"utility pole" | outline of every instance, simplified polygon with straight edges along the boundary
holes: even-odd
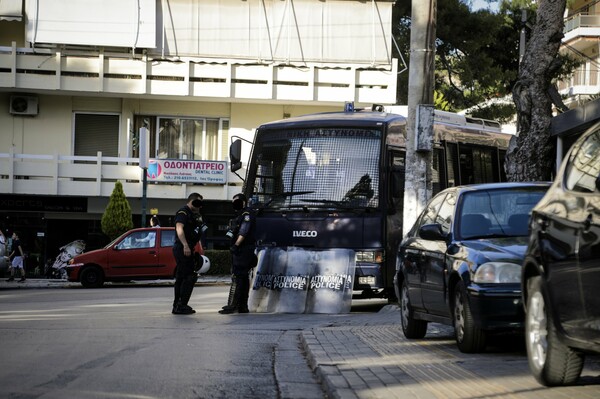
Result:
[[[145,127],[139,128],[139,165],[142,170],[142,191],[141,214],[141,223],[140,227],[146,227],[147,201],[147,172],[149,161],[149,130]]]
[[[412,0],[411,17],[410,59],[409,70],[407,135],[406,163],[403,222],[403,235],[407,232],[412,226],[430,198],[432,191],[431,173],[433,129],[433,95],[435,63],[435,48],[437,0]]]
[[[527,17],[527,9],[523,7],[521,10],[521,28],[520,32],[519,55],[519,64],[520,64],[525,53],[526,43],[526,39]]]

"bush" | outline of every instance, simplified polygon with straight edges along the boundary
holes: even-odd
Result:
[[[205,250],[204,255],[208,257],[210,261],[211,266],[206,275],[231,275],[231,270],[232,264],[231,253],[227,250]]]
[[[125,232],[133,228],[132,214],[130,206],[123,191],[123,187],[121,182],[117,181],[114,188],[105,211],[101,219],[101,226],[102,232],[112,240],[116,238]]]

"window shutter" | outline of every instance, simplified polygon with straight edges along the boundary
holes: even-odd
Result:
[[[101,151],[103,156],[118,157],[119,123],[119,115],[91,114],[75,114],[75,142],[74,155],[83,156],[96,156],[98,151]]]

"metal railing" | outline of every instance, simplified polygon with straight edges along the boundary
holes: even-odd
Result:
[[[574,71],[574,73],[568,78],[557,82],[557,87],[560,93],[568,90],[572,91],[574,87],[587,88],[578,91],[587,92],[584,94],[589,94],[593,92],[598,92],[600,89],[600,68],[596,62],[589,62],[582,65]],[[570,93],[574,95],[578,93]]]
[[[122,181],[124,193],[129,197],[141,199],[143,190],[143,171],[139,166],[139,158],[104,157],[100,151],[94,156],[22,154],[12,151],[8,153],[0,153],[0,192],[7,194],[24,194],[95,197],[109,197],[113,191],[115,182]],[[147,198],[177,199],[186,198],[191,192],[198,191],[198,185],[182,183],[151,183],[147,185]],[[227,199],[240,189],[241,180],[229,171],[226,184],[202,184],[202,192],[205,199]]]
[[[36,50],[17,48],[14,42],[12,47],[0,47],[0,87],[18,89],[117,94],[129,94],[147,96],[184,96],[190,98],[222,98],[232,101],[252,99],[288,101],[295,100],[339,103],[341,99],[364,103],[395,103],[397,60],[393,59],[391,64],[384,67],[371,67],[367,65],[330,65],[316,64],[299,67],[292,65],[259,64],[248,61],[189,58],[172,61],[141,56],[134,58],[125,58],[121,55],[98,53],[73,54],[56,50]]]
[[[567,33],[576,29],[584,27],[589,27],[600,28],[600,15],[589,15],[582,13],[580,13],[565,19],[563,33]]]

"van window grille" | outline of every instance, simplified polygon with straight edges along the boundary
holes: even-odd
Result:
[[[346,208],[379,207],[379,165],[382,133],[378,130],[359,128],[331,129],[303,129],[261,133],[257,136],[254,178],[254,200],[260,205],[271,208],[288,207],[329,208]]]

